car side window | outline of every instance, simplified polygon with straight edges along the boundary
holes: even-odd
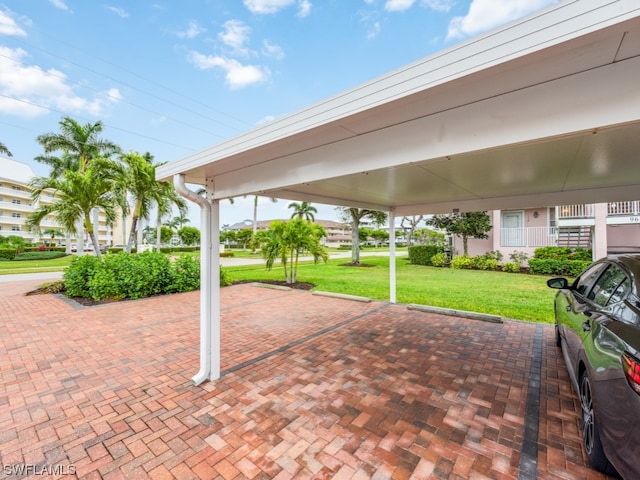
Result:
[[[612,305],[617,303],[623,300],[630,287],[630,281],[626,276],[625,278],[611,295],[607,304],[608,305]]]
[[[606,265],[601,263],[592,266],[588,269],[578,278],[576,280],[573,287],[576,292],[585,297],[589,289],[601,272]]]
[[[588,294],[588,298],[601,306],[605,306],[620,301],[626,292],[628,285],[627,277],[623,270],[612,264],[604,271]]]

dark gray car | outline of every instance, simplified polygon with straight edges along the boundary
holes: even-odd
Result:
[[[562,351],[571,379],[580,399],[582,414],[583,446],[592,465],[603,472],[613,474],[617,471],[625,479],[640,479],[640,255],[623,255],[597,261],[588,268],[571,284],[565,278],[554,278],[547,282],[550,287],[560,289],[555,298],[556,340]]]

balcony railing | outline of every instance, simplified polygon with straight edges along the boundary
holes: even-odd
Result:
[[[522,227],[520,228],[501,228],[500,230],[502,247],[536,247],[553,246],[557,245],[558,235],[558,227]]]
[[[593,204],[580,204],[576,205],[563,205],[558,207],[558,219],[569,219],[592,218],[595,216],[595,208]],[[607,216],[633,215],[635,216],[640,215],[640,201],[625,201],[623,202],[611,202],[607,204]]]
[[[562,219],[583,218],[593,218],[595,215],[595,208],[593,204],[580,204],[576,205],[565,205],[558,207],[558,218]]]
[[[628,201],[626,202],[610,202],[608,205],[608,215],[614,216],[615,215],[640,215],[640,201]]]

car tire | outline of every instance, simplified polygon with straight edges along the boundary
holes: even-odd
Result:
[[[585,371],[580,378],[579,386],[580,390],[579,394],[581,407],[582,435],[583,445],[589,461],[594,468],[605,473],[611,473],[615,471],[605,455],[600,438],[599,429],[594,413],[591,385],[588,375]]]
[[[555,342],[557,347],[561,347],[561,338],[558,325],[556,322],[555,327]]]

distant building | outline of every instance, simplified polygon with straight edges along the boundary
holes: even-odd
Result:
[[[26,221],[29,214],[37,209],[42,204],[51,203],[55,200],[54,192],[43,193],[36,203],[32,202],[29,186],[30,181],[36,176],[30,166],[24,163],[0,156],[0,235],[7,237],[12,235],[21,237],[28,242],[37,242],[42,240],[51,241],[50,237],[32,232],[26,225]],[[98,219],[97,231],[99,245],[111,245],[118,242],[121,236],[122,221],[116,221],[114,225],[107,225],[105,215],[99,214]],[[61,236],[52,240],[57,243],[65,243],[65,231],[57,222],[55,216],[46,216],[40,224],[40,231],[43,232],[48,229],[57,229],[61,231]],[[71,243],[77,243],[75,236]]]
[[[640,252],[640,201],[625,201],[608,203],[567,205],[513,210],[489,211],[493,227],[486,240],[468,239],[468,249],[471,256],[479,255],[489,251],[500,251],[506,260],[513,251],[525,252],[531,257],[537,247],[553,246],[591,248],[595,259],[611,254]],[[462,239],[454,239],[454,248],[462,255]]]
[[[327,236],[323,244],[328,247],[337,247],[344,244],[351,244],[351,228],[349,224],[339,222],[331,220],[326,220],[316,219],[313,223],[323,226],[327,232]],[[253,229],[253,221],[248,219],[229,226],[226,230],[233,230],[237,231],[243,229]],[[257,222],[256,227],[257,231],[268,230],[270,226],[271,222],[278,220],[285,221],[290,219],[272,219],[270,220],[262,220]]]

